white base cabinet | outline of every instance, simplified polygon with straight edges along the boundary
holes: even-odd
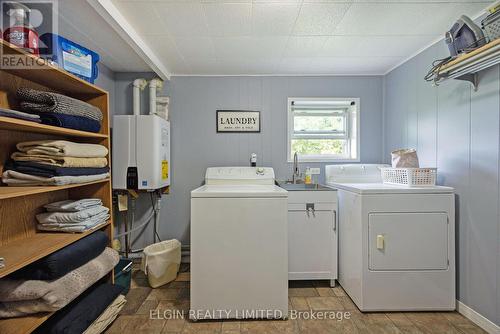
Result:
[[[338,254],[337,193],[333,189],[329,191],[290,191],[288,203],[288,251],[289,255],[288,276],[289,280],[310,280],[327,279],[331,281],[331,285],[335,286],[335,281],[338,277]]]

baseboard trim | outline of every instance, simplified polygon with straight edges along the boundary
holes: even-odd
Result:
[[[457,311],[462,315],[480,327],[487,332],[491,334],[500,334],[500,327],[482,315],[463,303],[457,300]]]

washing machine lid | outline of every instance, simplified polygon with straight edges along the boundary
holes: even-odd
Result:
[[[325,166],[325,177],[327,183],[382,183],[382,178],[380,168],[385,167],[390,167],[389,165],[377,164],[345,164],[341,165],[340,164],[336,165],[329,165]]]
[[[224,185],[218,184],[212,185],[210,184],[199,187],[191,192],[191,197],[194,198],[288,198],[288,192],[282,188],[275,185],[251,185],[247,184],[235,185]]]
[[[404,186],[392,185],[381,183],[342,183],[328,182],[327,185],[337,189],[345,190],[351,192],[359,194],[425,194],[448,193],[454,193],[454,188],[442,186],[416,187],[408,187]]]
[[[205,181],[206,185],[235,185],[233,184],[241,185],[245,184],[252,185],[275,185],[275,176],[273,168],[265,167],[211,167],[206,170]]]

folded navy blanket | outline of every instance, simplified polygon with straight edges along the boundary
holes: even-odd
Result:
[[[78,130],[92,132],[96,133],[100,131],[101,126],[100,122],[86,117],[54,113],[39,113],[42,123],[44,124],[61,127]]]
[[[95,175],[104,174],[109,172],[109,167],[98,168],[84,167],[61,167],[53,165],[42,164],[34,162],[28,161],[24,162],[24,161],[13,162],[11,161],[7,163],[5,168],[26,174],[34,175],[43,177],[66,176],[72,176]]]
[[[61,277],[92,260],[101,254],[104,250],[108,242],[108,237],[103,231],[97,231],[65,247],[60,250],[49,255],[9,275],[9,278],[33,280],[53,280]]]
[[[47,334],[81,334],[95,321],[118,296],[121,292],[123,288],[120,286],[107,283],[97,283],[88,289],[81,295],[65,307],[54,314],[37,329],[34,333]]]

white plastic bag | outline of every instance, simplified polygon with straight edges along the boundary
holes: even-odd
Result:
[[[392,162],[392,168],[419,168],[419,162],[417,153],[415,149],[402,149],[391,152]]]
[[[181,243],[175,239],[164,241],[147,246],[143,251],[141,266],[141,270],[145,273],[148,278],[149,285],[153,288],[161,286],[175,280],[181,263]]]

